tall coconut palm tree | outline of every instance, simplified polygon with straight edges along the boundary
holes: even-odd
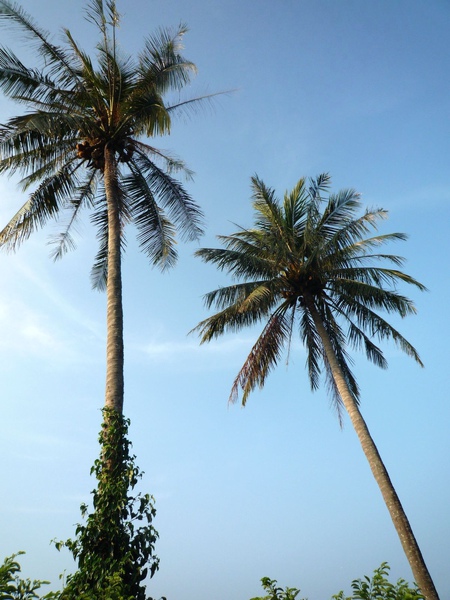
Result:
[[[359,408],[359,388],[349,365],[348,347],[363,348],[369,360],[382,368],[388,366],[385,357],[374,341],[392,338],[401,349],[421,365],[417,351],[400,333],[385,320],[381,313],[396,313],[402,317],[417,312],[412,301],[399,293],[396,287],[398,283],[410,284],[421,290],[425,289],[421,283],[399,270],[403,259],[397,255],[375,253],[378,247],[390,241],[405,239],[405,235],[397,233],[365,237],[387,213],[383,210],[368,210],[359,217],[360,203],[358,194],[351,189],[328,195],[330,179],[326,173],[309,182],[302,178],[291,192],[286,194],[282,203],[277,200],[274,192],[257,177],[252,179],[255,226],[227,236],[219,236],[224,249],[200,249],[196,255],[233,275],[237,283],[209,292],[205,298],[207,307],[216,306],[220,311],[197,325],[202,344],[230,330],[235,331],[262,321],[266,324],[232,385],[230,400],[235,402],[241,389],[243,406],[255,386],[262,387],[271,369],[276,366],[284,350],[289,349],[294,332],[298,331],[306,349],[309,378],[313,390],[318,388],[320,375],[323,370],[337,408],[345,408],[354,427],[391,516],[416,580],[426,598],[436,600],[438,596],[405,513]]]
[[[195,65],[183,58],[181,41],[186,29],[183,25],[173,32],[162,30],[145,41],[144,48],[136,58],[125,55],[118,45],[115,34],[120,19],[114,0],[89,0],[86,17],[99,29],[100,37],[95,60],[82,50],[68,29],[64,30],[64,46],[54,45],[47,32],[37,26],[26,12],[10,0],[0,0],[0,21],[23,32],[42,63],[36,68],[26,67],[10,49],[0,48],[0,89],[10,98],[25,107],[25,112],[0,126],[0,173],[22,174],[22,190],[32,190],[25,203],[0,232],[0,245],[11,251],[49,220],[65,217],[64,227],[55,240],[54,258],[58,258],[74,246],[72,231],[83,209],[90,209],[92,222],[96,226],[99,247],[92,271],[93,286],[107,291],[107,366],[105,406],[122,414],[124,389],[123,376],[124,359],[121,268],[121,257],[125,243],[125,226],[131,223],[135,225],[140,246],[154,264],[164,269],[173,265],[178,257],[175,248],[177,231],[188,241],[201,236],[202,212],[173,174],[179,170],[189,173],[182,162],[151,145],[147,139],[170,132],[171,116],[181,110],[188,110],[205,98],[192,99],[172,104],[165,99],[170,92],[179,92],[195,72]]]

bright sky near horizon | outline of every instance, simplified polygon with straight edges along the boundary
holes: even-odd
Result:
[[[427,294],[403,289],[417,303],[418,315],[395,323],[420,352],[426,368],[421,369],[392,345],[384,346],[390,369],[382,372],[356,353],[354,370],[362,389],[362,411],[406,510],[442,600],[450,600],[450,479],[449,328],[450,106],[450,3],[446,0],[261,0],[250,2],[231,0],[118,0],[122,20],[118,38],[126,53],[138,52],[148,34],[159,27],[188,23],[184,55],[198,65],[199,73],[186,95],[235,89],[190,119],[174,122],[172,135],[156,143],[182,157],[197,174],[186,186],[204,210],[208,227],[201,246],[217,245],[214,237],[251,224],[250,177],[256,173],[281,196],[301,177],[330,172],[334,190],[351,187],[361,192],[364,205],[388,208],[390,217],[381,230],[407,232],[410,239],[388,249],[408,258],[404,269],[429,287]],[[131,418],[130,435],[139,466],[145,471],[142,489],[156,496],[159,570],[148,586],[149,595],[174,600],[246,600],[261,593],[259,578],[269,576],[284,586],[297,586],[308,600],[325,600],[388,560],[393,578],[413,579],[387,511],[348,419],[341,430],[324,388],[311,394],[301,345],[294,346],[288,367],[281,363],[263,390],[252,394],[245,409],[226,405],[230,387],[258,332],[250,330],[202,347],[189,331],[206,315],[201,295],[230,280],[192,257],[196,245],[180,245],[179,266],[165,275],[151,269],[137,249],[131,228],[124,263],[126,367],[125,414]],[[56,230],[53,224],[26,242],[15,255],[1,254],[0,337],[1,423],[0,558],[24,549],[23,576],[58,582],[58,573],[74,569],[68,553],[58,553],[48,542],[72,536],[80,507],[95,484],[88,472],[98,453],[97,439],[103,402],[105,338],[105,296],[90,290],[89,272],[96,250],[94,233],[86,213],[81,224],[77,249],[55,265],[49,258],[48,237]],[[23,0],[20,4],[60,41],[60,29],[67,26],[85,49],[93,49],[97,32],[84,18],[80,1]],[[0,227],[8,221],[24,200],[14,180],[0,177]],[[0,27],[0,44],[11,47],[31,66],[34,58],[18,36]],[[0,122],[22,110],[0,97]]]

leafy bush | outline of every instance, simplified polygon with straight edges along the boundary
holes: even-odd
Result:
[[[50,592],[42,596],[36,594],[42,585],[49,585],[48,581],[24,579],[20,578],[21,569],[20,565],[16,560],[17,556],[24,554],[24,552],[19,552],[8,557],[6,557],[2,565],[0,565],[0,600],[29,600],[33,599],[50,600],[57,600],[60,593]]]
[[[395,585],[388,580],[390,566],[384,561],[379,568],[375,569],[372,578],[366,576],[362,579],[353,580],[351,586],[354,593],[350,596],[346,596],[342,590],[337,594],[332,596],[332,600],[425,600],[425,598],[420,592],[416,584],[411,587],[405,580],[399,579]],[[269,594],[265,596],[252,598],[251,600],[295,600],[300,591],[296,588],[285,588],[277,587],[277,581],[266,577],[261,579],[263,589]]]
[[[388,578],[390,566],[384,561],[379,568],[375,569],[372,579],[365,575],[363,579],[352,580],[353,595],[347,598],[342,590],[331,598],[334,600],[424,600],[424,596],[420,592],[416,584],[411,587],[404,579],[399,579],[396,584],[389,582]]]
[[[295,600],[300,591],[295,588],[288,588],[286,587],[284,591],[281,587],[277,587],[277,581],[271,579],[267,577],[263,577],[261,581],[263,589],[269,594],[263,597],[255,597],[250,600]]]

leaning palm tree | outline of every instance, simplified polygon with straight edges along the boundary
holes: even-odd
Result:
[[[220,311],[201,322],[196,328],[203,344],[229,330],[234,331],[264,321],[264,328],[232,385],[230,401],[236,401],[241,389],[243,406],[255,386],[262,387],[271,369],[276,366],[284,350],[289,349],[294,331],[298,330],[307,352],[307,366],[312,389],[317,390],[322,369],[339,413],[342,407],[347,411],[390,513],[416,580],[426,598],[436,600],[438,596],[405,513],[359,408],[359,388],[349,365],[348,347],[363,348],[369,360],[382,368],[388,366],[385,357],[374,341],[392,338],[401,349],[421,365],[417,351],[379,312],[393,312],[403,317],[416,312],[413,302],[396,291],[397,283],[411,284],[421,290],[425,289],[421,283],[399,270],[403,259],[397,255],[375,253],[375,249],[389,241],[405,239],[405,235],[397,233],[365,237],[387,213],[383,210],[368,210],[359,217],[360,203],[358,194],[349,189],[323,198],[329,188],[330,178],[325,173],[309,183],[303,178],[279,203],[273,191],[258,178],[253,178],[253,205],[255,212],[255,227],[219,237],[225,249],[200,249],[195,254],[233,275],[238,283],[212,291],[205,296],[206,308],[217,307]]]
[[[179,110],[189,110],[205,97],[171,103],[164,98],[171,92],[177,93],[189,82],[196,66],[183,58],[181,40],[187,28],[182,25],[175,31],[162,30],[146,40],[143,50],[136,58],[125,55],[118,46],[116,35],[119,17],[114,0],[90,0],[86,15],[101,33],[95,61],[79,47],[69,30],[64,30],[65,45],[57,46],[23,9],[9,0],[0,0],[0,21],[20,30],[31,43],[43,63],[37,68],[26,67],[10,49],[0,48],[0,89],[10,98],[25,107],[27,111],[0,126],[0,173],[20,174],[23,190],[32,190],[25,203],[0,232],[0,246],[12,250],[51,219],[64,219],[64,224],[59,235],[54,238],[54,257],[59,258],[74,246],[73,231],[83,209],[91,209],[91,219],[97,231],[99,249],[91,272],[93,286],[107,291],[107,366],[105,407],[122,414],[124,389],[123,374],[124,357],[121,276],[121,255],[125,246],[125,226],[131,223],[135,225],[140,246],[154,264],[164,269],[173,265],[177,257],[175,248],[177,231],[187,240],[197,239],[201,234],[202,212],[174,176],[177,171],[189,172],[181,161],[149,144],[149,138],[170,132],[171,116]]]

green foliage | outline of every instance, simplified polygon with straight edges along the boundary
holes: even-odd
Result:
[[[375,569],[372,579],[365,575],[363,579],[354,580],[351,585],[354,593],[349,597],[345,596],[342,590],[338,594],[333,596],[331,600],[424,600],[425,597],[421,594],[416,584],[412,587],[404,580],[400,578],[396,584],[391,583],[388,578],[390,567],[386,562],[383,562],[380,567]]]
[[[0,600],[29,600],[33,599],[50,600],[55,600],[59,598],[59,593],[51,592],[41,596],[36,592],[44,585],[49,585],[48,581],[24,579],[20,579],[21,566],[16,560],[17,556],[24,554],[24,552],[19,552],[8,557],[6,557],[2,565],[0,565]]]
[[[89,513],[87,505],[81,504],[81,512],[86,524],[78,524],[76,528],[76,538],[55,544],[58,549],[64,546],[68,548],[78,563],[78,569],[73,575],[69,575],[64,589],[61,594],[61,600],[146,600],[145,587],[142,583],[149,574],[151,578],[158,568],[159,560],[154,554],[154,546],[158,535],[152,524],[155,511],[152,497],[147,494],[130,494],[143,475],[135,464],[135,456],[130,454],[131,443],[127,438],[129,421],[113,410],[104,408],[103,415],[104,419],[99,439],[102,448],[101,455],[91,470],[97,478],[98,486],[93,492],[93,512]]]
[[[267,577],[263,577],[261,580],[263,589],[269,594],[263,597],[255,597],[250,600],[295,600],[300,591],[295,588],[288,588],[287,586],[284,591],[281,587],[277,587],[277,581],[271,579]]]
[[[425,597],[421,594],[416,584],[411,587],[404,579],[399,579],[395,585],[388,580],[390,566],[384,561],[379,568],[375,569],[372,578],[366,576],[362,579],[353,580],[351,586],[354,593],[350,596],[346,596],[342,590],[337,594],[332,596],[332,600],[424,600]],[[300,592],[298,588],[282,588],[277,586],[277,581],[264,576],[261,580],[263,589],[267,592],[267,596],[251,598],[251,600],[295,600]]]

